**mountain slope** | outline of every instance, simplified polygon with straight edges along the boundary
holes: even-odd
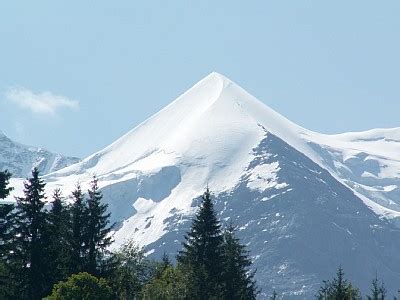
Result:
[[[400,163],[395,156],[400,150],[400,129],[376,130],[370,132],[335,135],[324,135],[307,130],[291,122],[268,107],[228,79],[217,73],[212,73],[161,111],[141,124],[106,148],[86,159],[80,164],[62,171],[59,175],[95,173],[99,175],[129,173],[136,170],[144,171],[166,165],[182,158],[207,156],[207,164],[218,164],[222,162],[232,168],[236,167],[239,169],[228,171],[236,178],[223,176],[225,182],[221,183],[221,176],[214,171],[210,174],[217,179],[218,190],[232,186],[248,158],[249,149],[259,140],[262,133],[257,125],[261,125],[269,131],[312,159],[322,167],[328,170],[339,180],[364,197],[374,210],[389,217],[399,217],[400,193],[398,189]],[[236,162],[228,164],[228,158]],[[201,145],[209,141],[208,146]],[[195,150],[201,148],[198,154]]]
[[[75,157],[69,157],[54,153],[41,148],[23,145],[15,142],[10,139],[0,131],[0,170],[8,169],[13,175],[13,177],[20,177],[24,178],[30,175],[30,172],[33,167],[37,167],[42,174],[47,174],[58,170],[79,162],[79,159]]]
[[[400,128],[394,128],[392,129],[376,129],[365,132],[352,133],[348,133],[337,135],[324,135],[312,133],[308,135],[309,144],[320,157],[323,166],[343,180],[346,185],[359,193],[390,210],[400,211],[400,162],[398,154],[400,151]]]
[[[159,256],[165,251],[172,254],[177,250],[198,204],[198,198],[208,184],[213,192],[223,221],[233,220],[240,228],[241,238],[248,244],[258,270],[257,277],[265,292],[274,288],[288,297],[311,299],[320,281],[331,276],[340,263],[355,282],[365,291],[377,269],[388,287],[393,291],[400,280],[400,264],[396,249],[400,248],[400,235],[392,219],[400,215],[396,206],[387,201],[398,186],[395,156],[397,129],[391,136],[388,131],[330,136],[313,132],[296,125],[266,106],[230,80],[219,74],[213,72],[161,111],[135,128],[106,148],[75,164],[46,176],[48,191],[61,186],[66,193],[72,190],[78,180],[85,186],[95,173],[117,226],[114,248],[130,237],[147,247],[150,255]],[[366,173],[375,174],[374,180],[366,181]],[[371,193],[371,188],[381,192]]]
[[[232,221],[239,227],[239,236],[251,251],[257,271],[257,279],[266,295],[274,289],[288,298],[312,299],[323,279],[331,278],[339,264],[345,268],[347,276],[364,292],[368,291],[371,279],[376,272],[384,278],[387,288],[391,291],[395,291],[400,278],[400,257],[397,252],[400,246],[400,230],[386,220],[380,218],[373,212],[347,188],[340,183],[325,170],[272,134],[267,133],[258,146],[252,150],[253,157],[242,177],[233,189],[216,195],[216,209],[221,212],[219,216],[225,223]],[[190,225],[190,218],[183,212],[172,209],[170,217],[163,220],[167,233],[155,242],[148,245],[148,249],[154,249],[155,253],[175,253],[180,247],[181,238]],[[143,226],[130,229],[138,239],[143,235],[147,234],[146,227],[151,227],[152,220],[157,220],[161,214],[156,210],[152,210],[146,215],[147,219]],[[198,199],[193,202],[194,206],[199,203]]]

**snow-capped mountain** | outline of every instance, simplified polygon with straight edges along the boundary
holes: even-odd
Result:
[[[47,174],[76,163],[80,161],[77,157],[69,157],[54,153],[41,148],[23,145],[13,141],[0,131],[0,170],[8,169],[12,173],[14,177],[20,177],[24,178],[30,175],[30,173],[33,167],[37,167],[42,174]]]
[[[248,246],[254,259],[259,284],[266,294],[274,289],[288,298],[312,299],[322,279],[332,278],[337,266],[342,265],[356,285],[366,292],[377,271],[390,291],[397,291],[400,280],[400,230],[395,226],[400,213],[399,175],[397,169],[400,163],[395,156],[400,150],[400,129],[383,130],[337,135],[324,135],[307,130],[291,122],[271,109],[224,76],[213,72],[162,110],[104,149],[77,163],[46,176],[49,191],[60,186],[68,194],[79,180],[85,186],[95,173],[117,226],[115,234],[115,247],[131,237],[145,247],[150,255],[159,256],[165,251],[173,256],[181,246],[181,241],[199,202],[199,198],[207,184],[213,192],[222,222],[232,220],[239,228],[240,237]]]
[[[320,163],[331,172],[335,174],[348,186],[358,193],[388,209],[386,213],[394,215],[399,215],[395,212],[389,210],[400,211],[400,192],[399,188],[400,184],[400,161],[398,155],[400,148],[400,128],[394,128],[392,129],[376,129],[364,132],[354,133],[348,133],[336,135],[324,135],[313,133],[309,133],[305,138],[316,153],[318,154]]]

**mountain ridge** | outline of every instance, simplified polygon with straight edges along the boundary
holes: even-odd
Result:
[[[13,177],[20,177],[24,178],[30,175],[32,168],[37,167],[43,175],[56,171],[65,167],[76,163],[80,161],[80,159],[76,157],[71,157],[56,153],[51,152],[43,148],[39,147],[25,145],[14,141],[7,137],[4,132],[0,131],[0,170],[8,169],[12,173]]]

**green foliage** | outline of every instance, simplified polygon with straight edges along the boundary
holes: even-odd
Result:
[[[183,245],[183,250],[178,253],[178,261],[190,276],[189,297],[199,299],[205,299],[220,298],[221,294],[221,288],[223,284],[223,247],[223,238],[219,222],[216,216],[208,187],[206,191],[202,197],[203,201],[197,214],[194,219],[190,230],[185,237],[185,241]]]
[[[13,294],[13,279],[9,269],[8,264],[9,255],[13,248],[13,230],[14,224],[13,213],[14,205],[10,204],[0,204],[0,299],[11,299]],[[11,178],[11,174],[7,170],[0,172],[0,200],[5,199],[13,189],[12,187],[9,187],[9,179]]]
[[[81,187],[78,183],[75,189],[72,193],[72,199],[73,203],[70,209],[71,221],[70,228],[71,232],[70,241],[71,253],[69,269],[69,274],[77,273],[83,271],[85,263],[84,264],[84,259],[86,256],[86,239],[85,235],[86,231],[87,214],[86,203]]]
[[[14,221],[12,213],[14,209],[14,204],[0,204],[0,258],[2,262],[6,261],[12,248],[13,232],[12,232],[14,225]]]
[[[156,264],[155,273],[155,278],[159,278],[161,277],[163,273],[167,268],[172,266],[172,264],[167,254],[166,255],[165,251],[162,257],[161,262],[160,262]]]
[[[0,299],[8,300],[9,299],[19,299],[14,296],[18,295],[18,291],[16,289],[15,280],[12,276],[8,267],[6,263],[3,259],[1,262],[0,260]]]
[[[172,300],[188,299],[188,277],[182,269],[178,267],[174,268],[173,266],[167,266],[162,273],[160,277],[156,278],[145,286],[143,289],[142,296],[143,299]]]
[[[255,272],[251,272],[250,268],[252,264],[249,254],[244,245],[241,244],[239,239],[235,236],[235,229],[233,225],[229,225],[224,233],[223,256],[223,299],[256,299],[258,292],[254,278]]]
[[[48,221],[47,230],[48,236],[47,251],[47,255],[49,262],[49,280],[51,283],[55,283],[68,277],[69,273],[69,266],[71,262],[71,248],[70,244],[71,238],[70,219],[70,215],[67,207],[64,206],[61,191],[62,190],[56,189],[53,194],[53,200],[51,208],[48,214]]]
[[[88,192],[89,196],[86,202],[79,185],[73,193],[74,204],[70,207],[64,205],[60,189],[54,191],[51,209],[47,211],[44,207],[45,196],[44,192],[45,184],[39,176],[38,169],[34,169],[31,177],[24,184],[24,197],[17,198],[17,204],[15,210],[13,205],[0,205],[0,293],[1,299],[40,299],[50,291],[51,287],[55,282],[66,279],[73,272],[87,269],[96,274],[100,274],[101,267],[106,261],[107,248],[112,241],[109,235],[110,229],[108,225],[110,215],[106,213],[107,206],[101,203],[102,195],[98,189],[96,177],[92,182]],[[0,195],[5,198],[12,189],[7,186],[10,174],[6,172],[0,172]]]
[[[371,294],[371,296],[367,296],[367,299],[372,300],[382,300],[386,299],[386,296],[387,292],[383,282],[379,282],[377,275],[376,276],[372,281]]]
[[[102,195],[98,186],[98,181],[96,177],[93,177],[88,193],[87,206],[87,213],[86,242],[87,249],[86,270],[92,274],[100,274],[101,264],[105,255],[107,252],[107,247],[112,243],[112,239],[110,235],[111,228],[109,225],[108,227],[110,215],[107,211],[108,205],[101,203]]]
[[[0,200],[3,199],[5,199],[13,189],[12,187],[9,187],[9,179],[10,179],[12,174],[7,170],[3,171],[0,171]]]
[[[44,198],[45,200],[44,190],[45,184],[39,176],[39,171],[35,168],[32,172],[32,177],[27,180],[24,184],[24,197],[17,198],[17,203],[16,212],[14,216],[15,225],[12,232],[13,236],[13,240],[12,245],[13,251],[9,258],[9,264],[13,278],[18,278],[17,286],[23,298],[36,299],[40,299],[45,291],[48,284],[46,276],[48,263],[46,253],[43,252],[47,244],[45,231],[47,215],[44,209]]]
[[[54,286],[51,295],[45,298],[45,300],[109,300],[113,299],[113,294],[111,289],[108,285],[105,279],[101,278],[99,279],[85,272],[71,275],[66,282],[60,282]]]
[[[144,250],[136,245],[134,241],[130,240],[124,244],[113,254],[114,268],[113,272],[109,275],[109,280],[119,299],[125,300],[136,299],[140,295],[143,285],[150,281],[156,275],[156,265],[145,258]]]
[[[343,270],[340,266],[335,277],[332,281],[323,281],[323,285],[318,292],[316,296],[319,300],[349,300],[362,299],[359,290],[352,285],[349,281],[344,278],[344,274]]]

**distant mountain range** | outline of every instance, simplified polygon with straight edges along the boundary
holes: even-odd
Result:
[[[331,278],[340,264],[350,279],[364,292],[368,292],[371,279],[377,274],[383,279],[389,291],[396,292],[400,287],[400,231],[398,227],[400,212],[400,159],[400,129],[377,129],[365,132],[334,135],[319,134],[296,125],[268,107],[227,78],[217,73],[212,73],[159,112],[104,149],[75,164],[56,171],[54,155],[50,154],[43,173],[54,172],[45,176],[49,192],[56,187],[62,187],[65,194],[70,192],[78,180],[85,186],[93,174],[97,175],[113,219],[117,224],[114,248],[131,237],[146,248],[149,255],[159,258],[165,251],[173,256],[181,246],[181,241],[199,202],[199,198],[208,184],[213,193],[222,223],[232,221],[239,227],[239,235],[251,252],[257,272],[256,278],[265,295],[273,289],[287,298],[312,299],[322,280]],[[37,155],[23,161],[7,149],[0,159],[5,164],[16,165],[17,174],[26,176],[28,170],[37,160]],[[21,194],[21,180],[16,179],[12,181],[16,187],[15,194]],[[63,158],[66,166],[75,158]]]
[[[40,171],[41,174],[47,174],[58,170],[79,162],[81,159],[74,157],[70,157],[59,154],[53,153],[45,149],[31,146],[27,146],[13,141],[0,131],[0,170],[8,169],[12,173],[14,177],[28,177],[33,167],[37,167]]]

